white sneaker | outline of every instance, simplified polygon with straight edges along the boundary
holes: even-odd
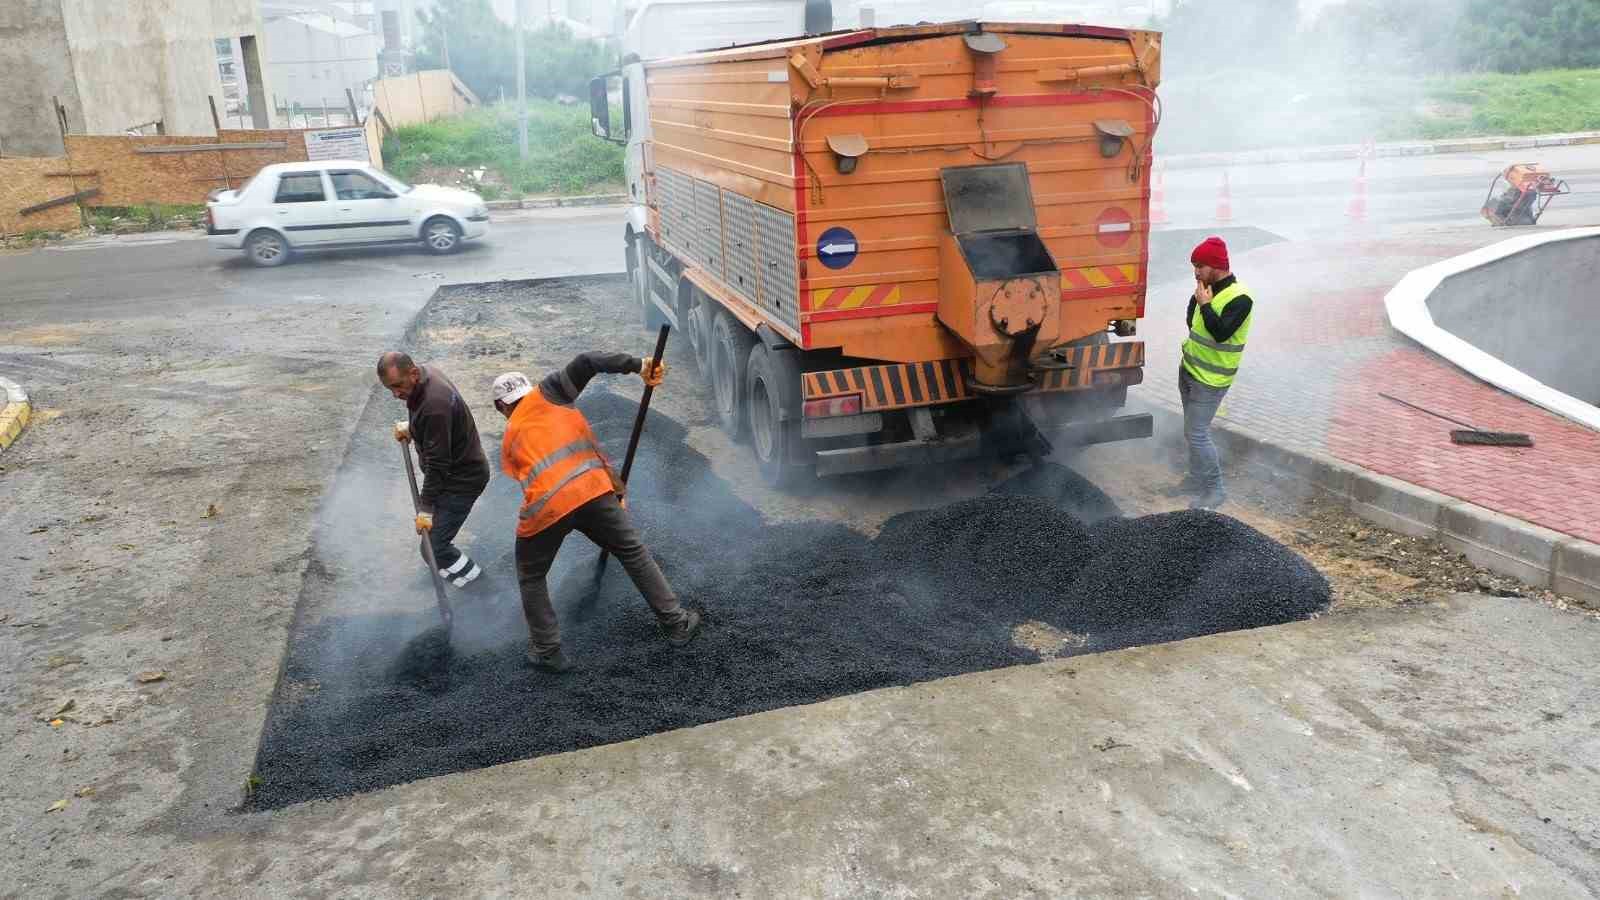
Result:
[[[439,573],[442,578],[457,588],[462,588],[479,578],[482,574],[482,568],[463,554],[450,569],[440,569]]]

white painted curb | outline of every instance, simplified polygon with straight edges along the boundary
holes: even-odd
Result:
[[[1570,420],[1600,431],[1600,409],[1544,384],[1436,325],[1425,301],[1444,279],[1542,245],[1600,236],[1600,226],[1524,235],[1504,241],[1412,271],[1385,295],[1385,306],[1392,326],[1475,377]]]

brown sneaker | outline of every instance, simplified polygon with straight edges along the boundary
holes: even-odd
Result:
[[[701,615],[695,610],[684,610],[684,615],[675,622],[669,624],[663,623],[662,628],[668,642],[675,647],[683,647],[690,643],[698,634],[701,623]]]
[[[540,654],[530,648],[526,653],[526,657],[530,665],[537,669],[556,674],[568,672],[574,667],[559,647],[558,647],[555,651],[547,654]]]

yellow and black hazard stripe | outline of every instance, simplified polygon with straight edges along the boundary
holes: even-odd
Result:
[[[806,401],[861,393],[864,412],[944,403],[970,399],[972,395],[965,382],[961,360],[947,359],[916,363],[879,365],[808,373],[803,376],[803,387]]]
[[[1092,387],[1095,373],[1103,370],[1142,367],[1145,359],[1145,344],[1141,341],[1125,342],[1062,348],[1053,351],[1052,355],[1063,367],[1040,373],[1040,391],[1063,391]]]
[[[861,394],[863,413],[946,403],[972,399],[975,395],[966,384],[964,359],[947,359],[918,363],[876,365],[803,374],[804,401]],[[1039,391],[1060,391],[1092,388],[1094,373],[1102,370],[1135,368],[1143,365],[1145,354],[1144,342],[1132,342],[1065,348],[1055,354],[1063,368],[1039,373]]]

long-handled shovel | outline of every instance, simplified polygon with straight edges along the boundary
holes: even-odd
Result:
[[[421,549],[434,586],[437,605],[445,627],[449,629],[453,623],[453,613],[446,595],[446,589],[434,554],[429,535],[425,533],[421,536]],[[400,443],[400,451],[404,461],[415,512],[420,513],[420,498],[415,470],[408,443]]]
[[[631,434],[620,476],[621,481],[625,486],[629,477],[654,388],[647,383],[644,389]],[[671,326],[664,323],[660,328],[651,366],[652,372],[663,358]],[[597,582],[603,576],[609,556],[608,551],[602,550],[599,558],[595,577]]]

